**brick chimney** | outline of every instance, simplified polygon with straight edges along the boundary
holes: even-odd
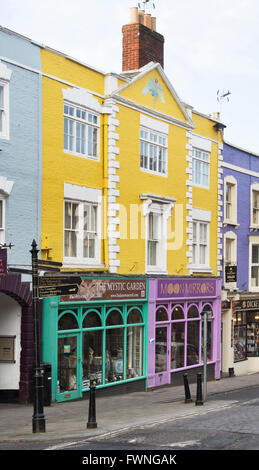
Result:
[[[131,14],[130,23],[122,27],[123,43],[122,71],[136,70],[152,61],[160,63],[163,68],[164,63],[164,37],[160,34],[156,32],[156,19],[149,14],[145,14],[144,10],[138,10],[137,6],[136,7],[131,8]]]

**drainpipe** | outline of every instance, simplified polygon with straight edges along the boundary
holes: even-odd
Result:
[[[104,113],[103,118],[103,172],[104,186],[103,209],[103,228],[104,250],[104,258],[105,270],[109,268],[108,244],[108,115]]]

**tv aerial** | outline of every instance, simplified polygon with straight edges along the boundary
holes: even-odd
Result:
[[[228,90],[229,91],[223,90],[218,90],[217,93],[217,101],[219,105],[219,111],[221,111],[222,104],[226,101],[229,102],[229,97],[231,94],[232,93]]]
[[[138,6],[140,9],[142,4],[142,8],[146,13],[146,10],[147,6],[151,5],[151,4],[150,0],[145,0],[143,1],[138,3]],[[155,8],[155,4],[153,0],[152,5],[154,10]]]

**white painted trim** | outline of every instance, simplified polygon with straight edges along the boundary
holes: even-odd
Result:
[[[65,199],[69,199],[77,201],[81,201],[99,204],[101,203],[102,194],[102,190],[81,186],[76,185],[64,182],[64,197]]]
[[[248,170],[244,168],[231,164],[227,163],[223,161],[222,164],[223,167],[226,168],[248,175],[257,177],[258,179],[259,177],[259,172],[251,171],[253,170]]]
[[[251,270],[252,264],[251,262],[252,258],[252,245],[255,244],[259,245],[259,236],[251,235],[248,236],[249,240],[249,265],[248,270],[249,270],[248,274],[249,284],[249,290],[252,292],[259,292],[259,286],[252,286]]]
[[[209,139],[200,137],[196,135],[193,135],[192,140],[192,147],[211,153],[211,146],[212,148],[211,142]]]
[[[199,222],[211,222],[211,211],[204,210],[200,209],[193,208],[192,211],[192,219]]]
[[[94,110],[95,112],[100,114],[102,111],[102,106],[97,99],[93,97],[92,93],[90,93],[86,90],[82,88],[69,88],[67,89],[62,89],[63,97],[64,101],[68,101],[73,104],[85,107],[91,110]]]
[[[226,224],[236,225],[238,224],[237,217],[237,212],[238,214],[237,207],[237,182],[236,178],[232,175],[226,175],[224,178],[224,219],[223,223]],[[231,184],[233,187],[233,195],[234,199],[232,204],[234,213],[232,218],[227,220],[226,215],[226,189],[227,183]]]
[[[236,288],[236,282],[230,283],[229,281],[227,284],[225,277],[225,271],[226,261],[225,263],[226,257],[226,239],[230,239],[235,242],[234,243],[231,252],[231,264],[236,264],[237,262],[237,235],[234,231],[229,231],[224,233],[224,262],[223,262],[222,262],[224,286],[226,286],[226,288]],[[219,256],[218,259],[220,259]],[[223,257],[222,260],[223,261]]]
[[[159,121],[148,116],[143,114],[140,114],[140,125],[148,128],[149,129],[165,134],[168,136],[169,130],[169,126],[167,123]]]
[[[13,181],[7,180],[7,178],[3,176],[0,176],[0,192],[4,194],[5,196],[9,196],[12,190],[14,183]]]
[[[259,192],[259,182],[255,182],[250,185],[250,229],[259,229],[259,224],[254,224],[253,221],[253,191],[255,191]]]

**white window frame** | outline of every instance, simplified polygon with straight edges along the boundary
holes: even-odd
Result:
[[[145,127],[141,125],[140,130],[140,169],[145,172],[166,177],[168,176],[168,140],[167,135]],[[164,154],[163,158],[159,159],[160,151]],[[146,167],[144,164],[144,159],[146,159]],[[159,172],[159,165],[161,165],[161,169]],[[147,150],[144,152],[141,150],[143,149]],[[154,155],[151,154],[154,152]],[[156,155],[154,159],[155,153]],[[153,166],[153,168],[150,167]]]
[[[225,267],[228,265],[236,265],[237,261],[237,235],[233,231],[229,231],[224,233],[224,284],[229,288],[236,288],[236,282],[226,282],[225,271]],[[227,259],[227,242],[231,240],[231,247],[230,260]]]
[[[224,224],[235,225],[237,225],[237,182],[236,178],[231,175],[229,175],[224,178]],[[231,212],[230,217],[227,217],[227,207],[228,203],[227,198],[227,188],[228,184],[231,188],[231,199],[229,203],[231,207]]]
[[[210,188],[210,152],[201,148],[193,147],[192,152],[192,182],[193,186],[196,186],[201,188],[208,189]],[[206,166],[208,169],[208,174],[206,175],[208,178],[208,184],[204,184],[201,180],[201,182],[197,182],[197,165],[199,162],[201,170],[199,174],[202,178],[203,172],[203,170]],[[204,160],[203,156],[204,156],[206,155],[208,159]]]
[[[0,244],[4,244],[5,242],[6,223],[6,203],[5,198],[4,196],[0,194],[0,204],[2,207],[1,213],[2,215],[2,221],[0,216]]]
[[[168,201],[164,197],[164,201],[158,197],[153,196],[153,200],[151,195],[140,195],[141,199],[143,199],[143,214],[146,219],[145,225],[146,227],[146,233],[145,237],[146,243],[146,274],[167,274],[167,226],[168,220],[171,216],[171,212],[174,205],[175,200],[168,198]],[[154,265],[149,264],[149,221],[149,217],[152,212],[156,218],[157,217],[158,222],[157,233],[157,239],[155,240],[157,243],[157,251],[156,255],[157,263],[158,264]]]
[[[75,267],[100,266],[101,260],[101,190],[97,190],[90,188],[76,186],[65,183],[64,192],[64,206],[63,229],[63,266]],[[65,204],[68,203],[78,204],[78,224],[75,231],[77,232],[77,257],[69,256],[65,256]],[[96,231],[92,232],[92,235],[95,236],[95,258],[88,257],[84,257],[83,253],[84,231],[84,209],[85,205],[92,207],[96,207]]]
[[[197,244],[196,242],[197,250],[197,260],[200,260],[200,246],[201,244],[206,246],[205,263],[198,262],[194,263],[193,254],[194,250],[192,248],[192,264],[188,266],[193,272],[212,272],[212,268],[210,266],[210,232],[211,212],[206,210],[198,209],[193,208],[192,213],[192,245],[194,245],[194,224],[196,224],[196,236]],[[206,231],[207,235],[205,244],[200,243],[200,233],[201,229],[200,224],[206,225]]]
[[[9,140],[10,136],[10,103],[9,84],[12,72],[7,66],[0,61],[0,86],[3,87],[2,104],[0,102],[0,111],[2,118],[0,122],[0,138],[4,139]],[[1,124],[2,120],[2,126]]]
[[[63,114],[63,120],[64,124],[63,133],[64,137],[63,142],[63,147],[64,153],[75,155],[96,161],[99,161],[100,157],[100,118],[99,114],[92,110],[83,106],[74,104],[68,101],[64,101]],[[92,129],[96,130],[96,155],[88,153],[88,148]],[[72,146],[68,141],[68,148],[65,148],[65,135],[71,136],[73,140]],[[82,151],[82,129],[84,129],[85,135],[85,140],[84,138],[85,146],[85,152]],[[67,121],[68,130],[67,134],[65,134],[65,121]],[[78,139],[80,142],[80,149],[78,152],[77,143]],[[77,133],[78,128],[80,129],[80,137]],[[71,131],[70,123],[73,127],[73,131]],[[69,113],[73,111],[73,116]],[[66,112],[66,108],[68,108],[68,113]],[[94,118],[93,122],[91,120]]]
[[[249,290],[252,292],[259,292],[259,282],[257,287],[256,285],[255,287],[254,282],[252,276],[252,267],[257,266],[259,271],[259,262],[257,263],[252,263],[252,249],[253,245],[258,245],[259,247],[259,236],[249,236]]]
[[[259,206],[257,209],[257,223],[254,222],[253,218],[254,202],[253,204],[254,199],[254,195],[255,191],[259,196],[259,183],[254,182],[250,187],[250,228],[255,229],[259,229]]]

